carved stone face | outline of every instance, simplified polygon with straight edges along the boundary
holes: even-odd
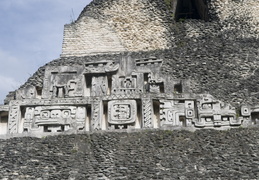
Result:
[[[57,119],[61,117],[61,111],[59,110],[52,110],[51,113],[51,118],[53,119]]]
[[[65,118],[69,118],[70,116],[70,111],[68,110],[64,110],[62,113],[62,117]]]
[[[130,109],[130,105],[124,104],[117,104],[113,106],[114,111],[113,116],[112,118],[118,120],[126,120],[130,118],[131,114]]]

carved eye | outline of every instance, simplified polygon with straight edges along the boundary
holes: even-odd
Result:
[[[193,111],[191,110],[187,110],[187,117],[192,117],[193,115]]]

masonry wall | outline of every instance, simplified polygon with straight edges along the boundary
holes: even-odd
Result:
[[[128,0],[123,1],[119,0],[111,0],[107,1],[99,0],[90,3],[90,5],[85,8],[76,22],[65,26],[62,52],[62,56],[80,56],[107,52],[124,51],[131,51],[163,49],[168,48],[170,41],[173,37],[170,33],[170,23],[173,19],[170,20],[170,15],[164,1]]]
[[[78,23],[73,23],[69,25],[65,25],[64,34],[63,46],[62,51],[62,56],[83,56],[88,54],[92,54],[108,52],[118,52],[125,51],[125,49],[116,33],[108,24],[99,20],[89,17],[84,17],[77,22]]]
[[[133,179],[216,179],[257,179],[259,176],[258,168],[259,164],[258,128],[248,129],[237,128],[226,131],[207,130],[203,130],[192,132],[181,130],[183,131],[156,130],[158,131],[147,130],[129,133],[125,132],[105,132],[89,134],[52,136],[39,139],[30,137],[19,138],[15,138],[7,140],[0,140],[0,154],[1,158],[0,171],[0,179],[36,179],[40,180],[55,179]]]
[[[255,0],[209,0],[208,2],[211,16],[217,19],[219,22],[221,26],[221,31],[228,31],[235,35],[235,37],[249,38],[254,37],[258,38],[259,36],[259,1]]]
[[[117,52],[128,51],[147,51],[159,49],[165,49],[175,47],[175,32],[176,28],[174,19],[176,12],[177,0],[126,0],[122,1],[118,0],[97,0],[90,3],[82,12],[77,21],[69,25],[65,25],[63,47],[61,56],[82,56],[92,54]],[[239,0],[218,0],[212,1],[208,0],[204,0],[204,3],[207,7],[209,14],[207,20],[217,22],[217,28],[213,32],[220,33],[224,32],[233,38],[258,38],[259,30],[259,2],[256,0],[249,0],[245,1]]]

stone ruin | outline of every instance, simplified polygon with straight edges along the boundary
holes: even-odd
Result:
[[[98,2],[105,8],[104,1],[94,1],[82,13],[77,21],[65,26],[63,52],[60,59],[54,61],[39,69],[37,75],[29,79],[30,83],[26,83],[14,92],[8,95],[4,105],[0,106],[0,134],[35,134],[71,131],[76,132],[122,129],[161,128],[187,127],[192,129],[209,128],[219,129],[232,127],[249,126],[259,123],[259,107],[248,105],[233,106],[228,102],[224,102],[207,93],[196,93],[191,90],[192,81],[181,78],[175,78],[162,72],[162,66],[166,61],[166,57],[162,58],[151,56],[143,58],[137,58],[127,51],[142,51],[146,49],[146,44],[134,45],[123,32],[116,33],[112,28],[115,22],[108,21],[106,17],[115,11],[105,9],[97,15],[104,17],[102,22],[92,14],[94,4],[99,8]],[[157,22],[150,20],[154,26],[160,27],[160,31],[153,36],[141,41],[146,43],[150,41],[153,49],[163,49],[170,45],[166,42],[173,40],[163,38],[170,27],[161,26],[164,22],[164,17],[158,15]],[[136,8],[142,8],[143,4],[152,10],[152,4],[146,4],[142,1],[132,1],[130,5],[136,4]],[[123,9],[130,4],[109,0],[110,7],[115,9],[114,2]],[[209,19],[207,8],[202,19]],[[97,54],[114,54],[109,56],[95,55]],[[119,14],[123,21],[126,14]],[[141,17],[147,17],[146,13]],[[173,7],[177,9],[174,2]],[[153,37],[156,41],[151,41]]]
[[[103,60],[91,62],[85,62],[84,65],[58,66],[46,66],[43,83],[43,87],[31,86],[27,86],[16,91],[16,100],[11,100],[8,105],[1,106],[1,134],[10,133],[29,133],[60,132],[72,130],[79,132],[101,130],[140,128],[181,127],[206,128],[207,127],[235,127],[243,125],[255,124],[259,117],[259,108],[250,108],[242,105],[241,116],[237,116],[237,112],[235,108],[229,104],[224,103],[208,94],[194,94],[189,92],[189,84],[188,80],[172,79],[169,77],[161,75],[161,66],[164,60],[152,57],[143,59],[134,59],[129,55],[123,55],[115,60]]]

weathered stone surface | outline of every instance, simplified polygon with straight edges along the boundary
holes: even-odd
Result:
[[[106,132],[89,134],[71,135],[50,136],[40,139],[28,137],[5,140],[0,140],[0,154],[1,158],[0,179],[73,179],[181,179],[230,179],[234,178],[247,179],[257,179],[259,175],[258,173],[259,153],[258,141],[259,137],[258,132],[258,128],[247,129],[240,128],[227,131],[201,130],[195,132],[162,130],[149,130],[129,133],[125,132]]]
[[[63,54],[59,59],[52,61],[39,69],[23,86],[16,91],[8,95],[5,104],[10,105],[9,110],[8,133],[34,132],[57,132],[69,130],[84,131],[129,128],[156,128],[166,126],[183,126],[199,128],[207,127],[246,126],[257,124],[259,118],[258,99],[258,61],[257,12],[254,8],[248,13],[248,7],[257,7],[257,2],[250,0],[247,4],[242,1],[199,1],[198,5],[205,6],[194,10],[188,9],[192,15],[185,16],[176,23],[173,18],[185,7],[179,7],[180,2],[173,1],[146,0],[127,0],[123,1],[113,0],[96,0],[84,9],[77,21],[65,27]],[[208,9],[209,16],[204,15],[204,20],[187,18],[198,18],[201,12]],[[0,110],[3,120],[6,112]],[[247,107],[246,113],[239,111]],[[186,0],[184,3],[195,6]],[[169,7],[172,2],[173,9]]]
[[[44,67],[45,70],[42,87],[29,85],[20,88],[16,93],[15,100],[10,101],[8,128],[8,134],[24,133],[23,134],[51,133],[67,131],[81,132],[88,131],[116,129],[129,129],[171,127],[209,128],[220,128],[240,126],[247,126],[257,124],[259,116],[257,107],[246,104],[251,110],[240,114],[237,109],[242,106],[233,107],[231,104],[225,103],[205,92],[198,93],[193,87],[195,85],[192,81],[173,76],[177,73],[168,73],[161,71],[161,68],[166,68],[171,60],[171,51],[159,51],[148,53],[137,53],[103,56],[102,55],[70,58],[63,58],[51,62]],[[101,60],[105,58],[109,58],[109,60]]]
[[[91,2],[83,11],[76,22],[65,26],[63,48],[62,56],[81,56],[91,54],[109,52],[133,51],[163,49],[170,47],[171,40],[173,40],[173,37],[170,33],[170,21],[173,21],[165,4],[163,1],[129,0],[124,1],[114,0],[105,1],[101,0]]]

